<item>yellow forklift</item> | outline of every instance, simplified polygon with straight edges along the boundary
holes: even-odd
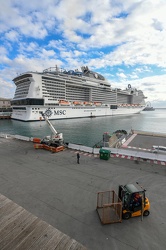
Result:
[[[122,202],[122,218],[127,220],[128,219],[132,217],[139,216],[147,216],[151,213],[149,211],[150,207],[150,203],[149,200],[145,195],[146,190],[141,187],[137,181],[137,186],[136,186],[132,184],[128,184],[124,186],[122,185],[119,186],[119,190],[118,195],[119,198]]]

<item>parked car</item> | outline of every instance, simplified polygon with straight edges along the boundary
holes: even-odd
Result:
[[[152,152],[155,153],[166,153],[166,147],[164,146],[155,146],[155,144],[152,148]]]

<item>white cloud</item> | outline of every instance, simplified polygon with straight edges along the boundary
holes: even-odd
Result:
[[[8,31],[9,33],[11,29],[14,29],[18,31],[20,35],[24,35],[29,36],[36,38],[42,38],[46,36],[47,35],[47,31],[44,26],[44,17],[43,20],[40,20],[40,16],[36,15],[35,9],[33,9],[33,12],[28,11],[24,9],[24,5],[19,5],[18,1],[3,1],[1,5],[0,12],[0,20],[2,23],[0,27],[0,31],[2,32],[6,31],[8,35]]]
[[[12,75],[23,72],[27,70],[42,70],[47,67],[58,65],[68,67],[77,67],[86,64],[91,68],[101,70],[110,77],[110,81],[122,79],[119,85],[125,85],[130,80],[138,87],[143,89],[152,101],[158,96],[161,100],[165,100],[165,91],[164,86],[166,78],[165,73],[162,77],[160,74],[166,71],[166,61],[165,57],[166,51],[166,20],[165,16],[166,10],[166,1],[164,0],[98,0],[61,0],[40,0],[40,5],[38,0],[29,1],[19,0],[7,0],[1,2],[0,15],[0,32],[1,36],[0,57],[1,63],[0,74],[3,80],[4,69],[9,69]]]
[[[54,50],[49,50],[43,49],[42,52],[42,57],[45,58],[53,57],[55,54]]]
[[[126,79],[128,77],[123,73],[117,73],[117,76],[121,78]]]
[[[54,49],[58,48],[58,49],[63,46],[63,41],[61,40],[51,40],[50,42],[49,40],[48,47],[56,48]]]
[[[15,87],[12,83],[5,80],[0,76],[0,97],[9,98],[13,98],[15,89]]]
[[[11,30],[11,31],[5,33],[5,36],[7,40],[12,41],[17,41],[19,37],[18,31],[17,33],[15,30]]]
[[[8,53],[6,48],[4,47],[6,46],[0,46],[0,56],[5,55]]]

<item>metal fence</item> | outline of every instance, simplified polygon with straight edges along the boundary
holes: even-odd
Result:
[[[96,209],[97,211],[102,224],[109,224],[113,223],[122,222],[122,203],[120,199],[118,197],[114,190],[109,191],[99,192],[98,191],[97,198],[97,205]]]

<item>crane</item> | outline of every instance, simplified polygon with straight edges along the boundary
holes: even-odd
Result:
[[[42,116],[49,126],[52,132],[52,134],[53,135],[44,137],[42,141],[41,142],[42,144],[46,144],[50,146],[57,146],[55,147],[63,145],[63,135],[62,133],[58,133],[47,117],[42,111],[41,114]]]

